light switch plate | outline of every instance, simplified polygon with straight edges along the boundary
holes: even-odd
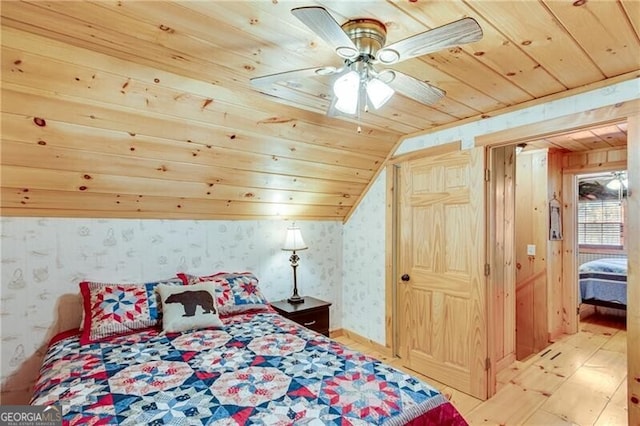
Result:
[[[530,245],[527,245],[527,255],[531,256],[535,256],[536,254],[536,246],[532,244],[528,244]]]

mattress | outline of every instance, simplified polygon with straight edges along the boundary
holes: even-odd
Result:
[[[239,424],[280,425],[302,424],[317,425],[355,425],[376,424],[399,425],[466,425],[465,420],[445,396],[427,383],[299,325],[273,312],[239,313],[223,319],[224,327],[165,334],[156,329],[147,329],[129,335],[113,337],[100,342],[81,345],[77,335],[61,336],[48,347],[31,403],[35,405],[60,404],[64,424],[154,425],[159,424],[192,425],[235,425]]]
[[[605,258],[584,263],[579,268],[579,279],[580,297],[583,302],[591,300],[616,303],[626,305],[627,301],[627,258]]]

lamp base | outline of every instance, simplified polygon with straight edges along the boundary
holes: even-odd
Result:
[[[304,303],[304,298],[301,297],[296,295],[297,296],[293,296],[287,299],[288,302],[292,304],[297,304]]]

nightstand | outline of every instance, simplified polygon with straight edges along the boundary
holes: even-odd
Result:
[[[304,303],[296,304],[290,304],[286,299],[280,301],[272,302],[271,305],[278,313],[285,317],[310,329],[329,337],[329,308],[332,304],[306,295]]]

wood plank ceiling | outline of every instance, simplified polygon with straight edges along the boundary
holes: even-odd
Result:
[[[461,120],[491,116],[503,109],[598,82],[631,79],[640,68],[640,3],[634,0],[586,1],[317,1],[293,2],[272,0],[247,2],[2,1],[2,215],[15,216],[183,218],[242,218],[345,219],[400,138]],[[280,99],[253,91],[248,79],[267,74],[324,65],[340,66],[341,61],[331,48],[290,13],[292,6],[322,5],[341,23],[355,17],[375,18],[386,24],[390,43],[467,16],[475,17],[485,33],[481,41],[401,62],[393,67],[445,90],[448,96],[428,107],[397,94],[381,110],[362,114],[359,120],[325,116],[332,90],[320,78],[301,81],[298,87],[279,87]],[[559,143],[567,149],[582,149],[579,145]]]
[[[571,131],[551,136],[543,139],[525,142],[527,150],[538,149],[553,149],[571,151],[580,151],[603,150],[618,147],[626,147],[627,143],[627,122],[622,123],[616,123],[594,127],[584,128],[578,131]]]

